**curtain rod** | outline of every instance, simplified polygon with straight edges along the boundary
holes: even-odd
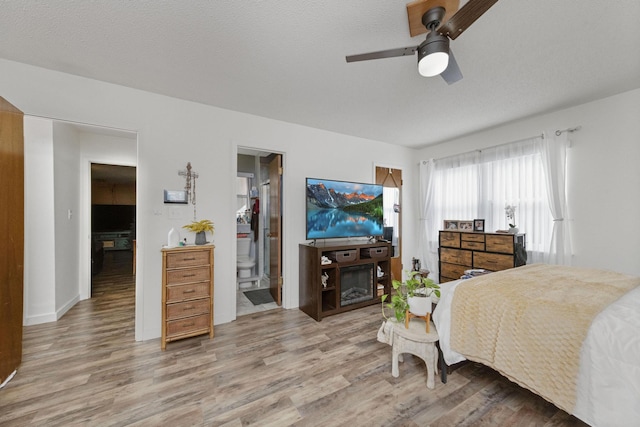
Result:
[[[448,156],[443,157],[433,160],[439,161],[450,158],[475,152],[483,152],[481,151],[499,147],[524,141],[531,139],[538,138],[544,138],[544,133],[512,141],[491,146],[480,149],[473,150],[462,153],[453,154]]]
[[[569,128],[561,130],[556,130],[555,132],[556,136],[560,136],[563,133],[567,132],[572,133],[580,130],[581,129],[581,125],[580,125],[573,128]]]
[[[433,159],[438,161],[446,159],[453,157],[471,153],[475,151],[480,152],[483,150],[491,149],[511,144],[521,142],[526,140],[540,137],[540,138],[544,139],[544,133],[540,134],[529,137],[492,146],[466,152],[451,155],[436,159]],[[579,125],[577,127],[560,130],[555,131],[556,136],[560,136],[563,133],[567,132],[572,133],[580,130],[583,126]],[[425,161],[421,161],[424,163]]]

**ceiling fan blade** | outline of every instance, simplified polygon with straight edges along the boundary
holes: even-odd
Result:
[[[447,68],[440,74],[445,81],[450,85],[462,79],[463,76],[451,49],[450,48],[449,55],[449,62]]]
[[[452,16],[450,20],[437,29],[438,33],[448,36],[450,39],[454,40],[499,0],[469,0],[461,9]]]
[[[403,56],[407,56],[414,55],[418,48],[417,46],[412,46],[414,47],[410,47],[391,49],[387,50],[354,55],[346,56],[346,62],[353,62],[386,58]]]

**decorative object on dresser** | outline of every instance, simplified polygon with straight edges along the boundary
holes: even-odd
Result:
[[[516,226],[515,221],[515,215],[516,205],[506,205],[505,207],[505,211],[509,228],[508,232],[513,234],[517,234],[519,230]]]
[[[198,221],[194,221],[190,224],[185,225],[182,227],[192,232],[196,233],[195,240],[195,245],[201,245],[206,243],[206,232],[214,233],[215,229],[213,222],[205,219]]]
[[[327,316],[371,305],[380,302],[383,294],[389,293],[391,285],[390,280],[390,243],[384,242],[339,245],[332,241],[332,245],[320,244],[299,244],[299,306],[302,311],[318,321]],[[326,264],[325,258],[332,261]],[[328,276],[325,280],[322,276]]]
[[[472,222],[474,223],[473,227],[473,231],[478,232],[484,232],[485,230],[485,220],[483,219],[476,219]]]
[[[446,230],[458,230],[458,221],[456,220],[444,220],[444,224],[443,228]]]
[[[465,274],[465,270],[474,269],[482,269],[490,271],[498,271],[526,264],[526,247],[525,234],[509,234],[468,232],[441,230],[439,236],[439,264],[440,270],[439,279],[440,283],[459,279]]]
[[[459,221],[458,224],[458,229],[462,231],[473,231],[473,221]]]
[[[187,246],[162,249],[162,324],[161,347],[165,351],[167,342],[209,333],[210,338],[214,337],[213,317],[214,273],[214,245],[201,245],[199,246]]]

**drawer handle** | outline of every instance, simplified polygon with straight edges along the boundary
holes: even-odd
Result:
[[[191,277],[193,277],[197,275],[195,274],[184,274],[183,276],[184,278]]]
[[[181,326],[186,327],[194,326],[195,324],[195,322],[190,322],[188,323],[182,323],[184,324]]]
[[[183,291],[183,294],[191,293],[195,293],[197,291],[194,289],[191,289]]]
[[[192,258],[183,258],[183,261],[192,261],[197,259],[194,257],[190,257]]]
[[[487,263],[496,264],[497,262],[498,261],[492,260],[485,260]]]
[[[190,310],[194,310],[195,308],[195,306],[186,306],[188,307],[184,307],[183,310],[184,311]]]

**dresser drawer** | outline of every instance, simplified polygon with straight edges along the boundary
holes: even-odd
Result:
[[[462,250],[463,249],[479,250],[483,251],[485,250],[485,246],[484,242],[468,241],[464,241],[464,239],[461,243]]]
[[[464,241],[471,242],[480,242],[484,243],[485,239],[484,234],[466,233],[461,233],[461,238],[464,243]]]
[[[472,253],[469,251],[454,249],[444,248],[440,248],[440,260],[443,262],[462,265],[470,267],[472,266]]]
[[[459,279],[463,275],[465,270],[470,268],[467,266],[452,264],[445,263],[441,263],[440,266],[441,271],[440,272],[441,278],[447,278],[451,280],[455,280]]]
[[[473,268],[480,268],[492,271],[498,271],[503,270],[514,267],[514,259],[513,255],[504,255],[488,253],[481,253],[475,252],[473,258]]]
[[[440,240],[440,246],[445,247],[449,247],[460,248],[460,232],[440,232],[439,236]]]
[[[210,311],[210,299],[207,298],[197,300],[178,303],[170,304],[166,305],[166,320],[173,320],[196,315],[208,314]]]
[[[167,286],[166,291],[167,293],[166,298],[167,302],[178,302],[202,298],[210,297],[209,293],[210,285],[207,281],[202,283],[196,283],[180,285]]]
[[[170,269],[175,268],[195,266],[209,265],[210,260],[209,257],[209,251],[184,251],[186,252],[169,253],[166,257],[166,268]]]
[[[179,269],[175,270],[167,271],[167,285],[186,283],[204,281],[208,281],[210,278],[210,270],[209,266],[202,266],[204,267],[199,267]]]
[[[210,314],[203,314],[205,315],[196,316],[178,320],[168,321],[166,327],[167,333],[167,337],[170,338],[173,336],[203,332],[209,331],[210,318]]]
[[[513,254],[514,250],[514,236],[511,234],[504,235],[486,235],[486,251],[491,252],[495,252]]]

